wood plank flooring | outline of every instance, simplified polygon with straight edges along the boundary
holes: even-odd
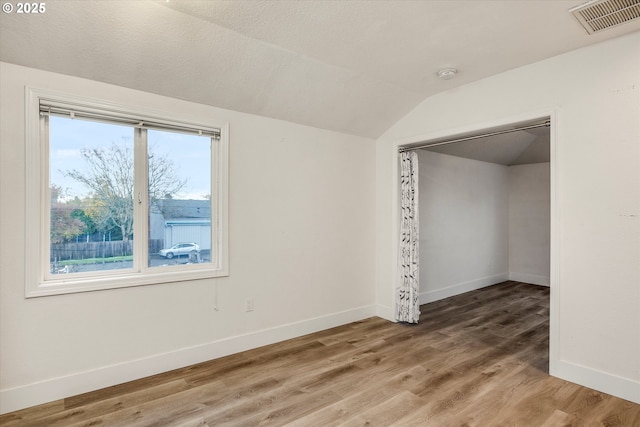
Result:
[[[396,324],[373,318],[170,372],[0,416],[2,426],[391,426],[640,426],[640,405],[548,376],[549,288],[504,281],[500,284],[423,306],[419,325]]]

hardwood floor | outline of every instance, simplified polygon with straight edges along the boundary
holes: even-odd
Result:
[[[0,416],[1,426],[263,426],[363,426],[640,426],[640,405],[548,376],[549,288],[513,282],[500,284],[423,306],[419,325],[396,324],[373,318],[189,367]]]

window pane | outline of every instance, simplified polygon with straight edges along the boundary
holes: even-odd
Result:
[[[133,246],[133,128],[123,126],[52,116],[49,120],[49,175],[50,197],[50,268],[52,274],[61,274],[132,268]]]
[[[200,136],[153,130],[148,130],[148,147],[149,169],[148,173],[149,195],[149,259],[148,263],[150,267],[196,263],[211,263],[212,236],[211,181],[211,138]]]

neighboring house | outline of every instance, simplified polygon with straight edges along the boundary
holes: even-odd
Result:
[[[151,211],[150,224],[150,240],[161,241],[158,246],[166,248],[181,242],[193,242],[198,244],[202,250],[211,250],[211,204],[209,200],[162,199],[157,202]]]

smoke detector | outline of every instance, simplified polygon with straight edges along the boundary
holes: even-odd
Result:
[[[437,72],[438,77],[444,80],[449,80],[455,77],[458,71],[454,68],[446,68],[438,71],[438,74]]]
[[[593,0],[569,10],[585,29],[589,35],[624,23],[635,19],[640,18],[640,0]]]

